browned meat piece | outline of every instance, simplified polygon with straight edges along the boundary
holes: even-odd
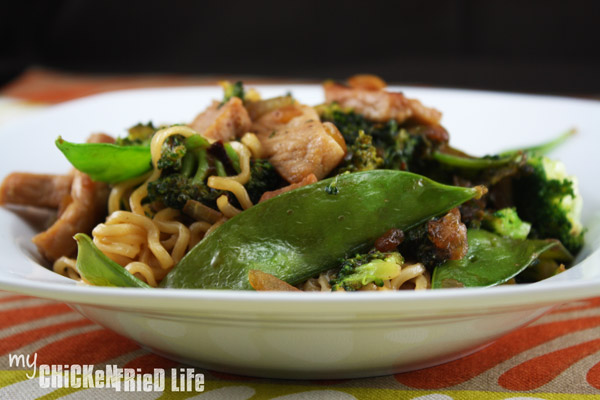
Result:
[[[436,142],[444,143],[448,143],[449,139],[449,135],[447,131],[443,126],[439,125],[418,125],[414,131],[412,130],[410,131],[411,133],[420,134],[426,137],[430,140]]]
[[[303,180],[297,183],[294,183],[279,189],[272,191],[265,192],[261,197],[259,203],[261,202],[277,196],[288,191],[308,185],[314,183],[318,181],[317,177],[313,174],[309,174],[311,175],[306,176]]]
[[[461,221],[461,216],[457,207],[448,212],[445,216],[439,219],[428,222],[428,237],[437,249],[439,257],[443,259],[458,260],[463,258],[467,253],[468,248],[467,235],[467,228]]]
[[[415,99],[407,99],[408,102],[412,111],[412,117],[416,122],[421,123],[432,125],[436,125],[440,124],[442,113],[437,109],[424,106],[419,100]],[[391,96],[394,93],[390,93]]]
[[[85,174],[75,170],[70,194],[65,198],[68,202],[56,222],[47,230],[35,236],[32,240],[43,256],[52,262],[62,256],[72,256],[76,250],[76,243],[73,237],[76,233],[83,232],[89,233],[106,215],[107,200],[109,191],[106,184],[93,181]]]
[[[435,109],[423,106],[418,100],[406,98],[401,92],[389,92],[382,89],[368,89],[363,86],[355,87],[350,87],[332,82],[326,82],[324,86],[326,103],[337,102],[342,108],[349,108],[371,120],[384,122],[394,118],[399,124],[409,120],[419,123],[433,125],[439,125],[441,118],[441,112]]]
[[[253,121],[259,118],[268,112],[287,106],[294,104],[296,102],[291,95],[285,95],[287,96],[276,97],[268,99],[255,101],[247,101],[244,105],[250,117]]]
[[[12,204],[39,207],[52,208],[59,208],[62,199],[70,192],[73,179],[73,175],[59,175],[41,174],[23,173],[15,172],[7,176],[0,187],[0,205]]]
[[[395,251],[400,244],[404,241],[405,236],[403,231],[395,228],[391,228],[383,235],[376,240],[374,246],[378,251],[383,252],[390,252]]]
[[[103,133],[94,133],[89,136],[87,140],[87,143],[114,143],[115,139],[111,136],[107,134]]]
[[[300,291],[299,289],[278,278],[271,274],[258,270],[250,270],[248,276],[250,284],[255,290],[260,291]]]
[[[359,74],[355,75],[348,79],[348,85],[353,88],[356,88],[370,90],[379,90],[383,89],[387,86],[386,82],[377,76],[368,74]]]
[[[232,97],[229,101],[221,106],[219,102],[215,101],[203,112],[198,115],[189,126],[205,137],[211,139],[216,140],[229,141],[248,132],[251,125],[251,120],[241,100],[237,97]]]
[[[334,125],[321,123],[317,113],[312,107],[296,104],[292,104],[267,113],[252,124],[251,130],[256,133],[262,145],[264,153],[282,177],[291,183],[296,183],[313,173],[320,180],[336,167],[345,155],[345,144],[341,135]]]
[[[63,196],[58,205],[59,217],[50,228],[34,237],[32,241],[43,256],[52,262],[61,257],[74,255],[76,248],[76,243],[73,237],[77,232],[90,233],[93,228],[106,217],[107,203],[110,188],[105,183],[92,181],[89,176],[79,171],[75,170],[72,176],[72,184],[69,193]],[[111,136],[101,133],[97,133],[90,136],[86,142],[91,143],[111,143],[115,140]]]

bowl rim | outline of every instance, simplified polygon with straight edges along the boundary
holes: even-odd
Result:
[[[151,312],[200,312],[217,311],[227,313],[240,313],[246,310],[265,308],[265,313],[272,311],[268,308],[275,304],[293,314],[331,315],[338,312],[342,305],[353,310],[348,315],[373,312],[374,304],[378,306],[377,315],[389,314],[400,306],[410,307],[413,313],[440,310],[447,312],[477,312],[484,310],[520,307],[536,307],[592,297],[600,295],[600,272],[591,280],[549,280],[527,285],[507,285],[491,288],[440,289],[417,292],[385,292],[323,293],[248,292],[199,289],[168,289],[146,290],[126,288],[95,287],[77,284],[64,277],[64,283],[36,281],[9,274],[0,267],[0,289],[64,302],[114,308],[134,308]],[[0,128],[1,132],[30,120],[78,105],[109,100],[114,97],[139,96],[156,92],[221,91],[217,86],[194,86],[145,88],[121,90],[96,94],[57,104],[5,123]],[[459,93],[469,95],[538,99],[600,105],[600,100],[586,99],[552,95],[452,88],[393,85],[392,90],[454,94]],[[296,89],[315,90],[321,86],[311,83],[294,83],[290,84],[259,84],[251,86],[259,90]],[[577,268],[584,262],[600,265],[600,250],[596,249],[573,268]]]

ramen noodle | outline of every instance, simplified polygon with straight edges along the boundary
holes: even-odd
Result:
[[[224,83],[226,93],[236,93],[220,102],[215,101],[190,124],[154,128],[151,124],[132,127],[129,136],[120,142],[122,146],[135,145],[148,139],[151,168],[110,184],[108,193],[102,183],[90,184],[83,173],[61,177],[16,175],[6,179],[2,189],[2,203],[34,205],[38,197],[29,194],[41,190],[49,191],[42,205],[58,209],[58,219],[53,228],[68,238],[81,231],[91,233],[94,245],[107,257],[150,286],[156,287],[190,250],[223,224],[260,202],[322,179],[346,173],[389,167],[390,159],[397,163],[392,169],[406,170],[409,153],[426,150],[430,153],[447,145],[448,133],[440,124],[441,113],[401,94],[388,92],[381,87],[381,81],[365,76],[351,80],[351,87],[328,82],[324,86],[328,105],[311,107],[300,104],[289,95],[261,101],[256,91],[243,92],[242,86]],[[424,290],[432,287],[432,262],[461,259],[467,252],[466,228],[461,218],[472,218],[484,211],[475,203],[463,208],[464,215],[456,208],[428,223],[424,237],[437,252],[424,261],[410,252],[382,281],[366,281],[354,289],[366,291]],[[84,282],[69,242],[62,254],[41,251],[51,262],[54,271],[71,279]],[[334,267],[295,286],[304,291],[343,291],[345,287],[335,284],[341,269]],[[99,195],[106,192],[106,212],[99,223],[83,224],[74,232],[68,231],[82,215],[98,212],[84,207],[93,205],[89,198],[105,199]],[[397,251],[404,237],[402,232],[388,232],[375,242],[374,248],[381,253]],[[187,168],[197,168],[188,179],[200,179],[186,192],[170,196],[168,184],[179,185],[178,177]],[[418,138],[400,150],[381,149],[381,142],[390,139],[397,140],[408,137]],[[106,143],[113,140],[105,135],[95,135],[94,142]],[[462,157],[463,153],[451,149],[444,157]],[[455,181],[470,185],[462,176],[452,176]],[[23,181],[33,189],[18,190]],[[190,143],[199,138],[201,144],[194,148]],[[508,170],[491,171],[500,174],[515,173]],[[499,181],[506,175],[490,177]],[[96,196],[85,191],[94,189]],[[335,118],[350,118],[341,122]]]

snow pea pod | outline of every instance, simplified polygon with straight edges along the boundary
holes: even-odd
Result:
[[[514,162],[519,161],[524,153],[544,155],[550,152],[561,145],[576,133],[576,129],[572,129],[546,142],[528,147],[523,147],[502,152],[498,155],[479,157],[474,157],[460,153],[449,153],[437,151],[433,153],[433,158],[441,164],[450,167],[476,171],[492,168],[499,168]]]
[[[519,153],[528,153],[540,155],[545,155],[549,153],[561,145],[576,134],[577,130],[573,128],[548,141],[527,147],[518,148],[504,151],[498,155],[501,157],[510,156]]]
[[[469,229],[468,234],[468,240],[469,248],[467,254],[463,259],[448,261],[435,268],[432,278],[432,288],[469,287],[481,287],[498,285],[506,282],[524,270],[541,257],[548,257],[557,261],[566,262],[572,261],[572,256],[562,245],[559,241],[553,239],[541,240],[526,240],[514,239],[500,236],[485,230]]]
[[[440,152],[435,152],[432,157],[441,164],[450,167],[473,170],[481,170],[491,168],[496,168],[504,166],[515,160],[518,156],[518,154],[510,154],[503,156],[489,156],[478,158],[464,156],[460,155],[448,154]]]
[[[78,244],[77,268],[82,277],[92,285],[99,286],[132,287],[151,288],[147,284],[135,277],[124,268],[110,259],[105,255],[95,246],[90,237],[81,233],[77,233],[74,237]]]
[[[93,180],[108,183],[117,183],[143,174],[151,169],[151,154],[149,146],[123,146],[107,143],[71,143],[59,137],[55,143],[59,149],[76,169],[89,175]]]
[[[255,268],[294,285],[320,272],[336,266],[341,257],[370,249],[377,238],[391,228],[408,229],[482,194],[482,188],[467,188],[442,185],[422,176],[402,171],[376,170],[343,175],[290,191],[258,204],[229,220],[194,247],[162,281],[161,286],[171,288],[251,289],[248,279],[248,271]]]

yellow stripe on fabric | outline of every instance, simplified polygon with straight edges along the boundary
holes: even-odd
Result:
[[[478,391],[416,390],[405,390],[370,388],[349,388],[325,386],[299,386],[251,383],[246,385],[256,390],[256,394],[248,399],[255,400],[269,400],[284,397],[280,400],[290,400],[331,399],[342,400],[355,398],[361,400],[482,400],[496,400],[521,399],[525,398],[549,400],[590,400],[599,398],[600,391],[596,394],[567,394],[545,393],[500,392]],[[596,390],[590,387],[590,391]],[[352,397],[344,397],[348,394]],[[297,396],[289,396],[295,394]]]
[[[11,384],[17,383],[28,378],[25,375],[27,371],[19,370],[0,370],[0,389]]]
[[[205,380],[204,385],[205,389],[203,393],[185,392],[171,392],[171,381],[168,377],[165,383],[165,392],[158,398],[162,400],[180,400],[198,397],[201,399],[203,394],[211,393],[210,398],[227,400],[232,398],[254,400],[270,400],[274,399],[289,400],[333,399],[338,400],[354,399],[367,400],[476,400],[482,399],[491,400],[528,399],[551,400],[590,400],[599,398],[600,390],[589,387],[590,394],[546,393],[500,392],[458,390],[460,391],[442,390],[412,390],[373,388],[358,388],[335,386],[307,385],[248,382],[244,381],[215,381]],[[27,380],[26,373],[32,372],[23,370],[0,370],[0,388],[4,388],[10,385]],[[58,389],[48,389],[48,394],[37,398],[43,400],[55,400],[78,391],[84,391],[88,389],[60,388]],[[111,388],[106,388],[106,395],[117,398],[123,391],[119,392]],[[25,397],[28,393],[22,393]]]
[[[55,400],[63,398],[63,397],[68,395],[79,391],[85,390],[87,389],[71,388],[61,388],[57,389],[48,389],[54,391],[50,393],[41,397],[39,397],[35,400]]]

